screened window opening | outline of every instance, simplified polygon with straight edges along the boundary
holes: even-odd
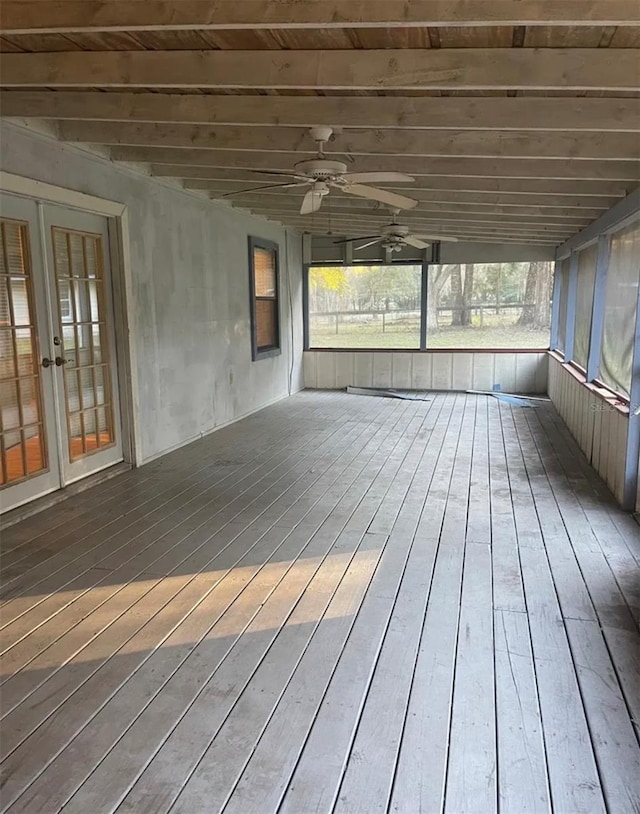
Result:
[[[528,348],[544,349],[549,347],[553,264],[545,261],[511,263],[429,265],[426,269],[426,292],[423,292],[423,269],[422,265],[316,266],[310,268],[308,280],[308,312],[309,348],[421,349]],[[421,326],[424,308],[426,325],[426,345],[421,346]]]
[[[252,355],[254,360],[263,356],[269,356],[280,352],[279,308],[278,253],[277,245],[266,241],[250,238],[249,242],[250,264],[251,312],[252,344]]]
[[[595,278],[598,253],[598,244],[596,243],[580,251],[578,259],[578,268],[576,302],[574,337],[573,361],[586,370],[589,351],[592,317]]]
[[[312,267],[309,271],[308,285],[309,305],[309,331],[310,347],[323,348],[420,348],[420,340],[422,267],[418,265],[398,265]]]
[[[615,391],[629,398],[631,388],[633,351],[638,293],[640,278],[640,223],[636,222],[612,235],[610,258],[607,276],[603,331],[599,377],[603,383]]]
[[[428,267],[427,312],[427,348],[545,348],[549,347],[552,264],[545,261],[481,264],[454,264],[436,265]]]

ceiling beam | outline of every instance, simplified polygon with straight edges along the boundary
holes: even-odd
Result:
[[[511,241],[526,243],[532,241],[538,241],[556,245],[560,245],[573,236],[569,234],[562,236],[521,233],[505,234],[488,231],[460,230],[456,232],[447,231],[441,228],[437,230],[410,226],[416,234],[435,235],[443,237],[454,237],[461,241],[469,241],[484,240],[492,242]],[[382,225],[362,224],[350,224],[333,222],[329,224],[324,223],[306,224],[300,219],[295,220],[269,215],[267,219],[280,223],[303,232],[318,233],[338,236],[345,235],[352,236],[365,235],[374,235],[380,231]]]
[[[640,138],[637,133],[536,133],[534,137],[529,133],[517,131],[425,131],[388,129],[380,130],[347,131],[336,136],[325,148],[327,154],[341,159],[345,155],[461,156],[516,158],[635,160],[640,158]],[[246,150],[264,152],[273,151],[299,153],[299,160],[316,156],[316,147],[308,132],[303,129],[268,127],[207,126],[184,124],[159,124],[112,122],[63,122],[58,123],[59,138],[66,141],[110,145]]]
[[[548,232],[562,234],[571,234],[587,226],[590,221],[586,221],[581,224],[559,224],[553,220],[531,217],[523,220],[517,219],[513,220],[499,216],[477,216],[465,214],[447,216],[436,213],[420,213],[414,214],[402,212],[399,217],[402,222],[466,227],[503,229],[510,226],[513,231],[523,231]],[[318,217],[333,221],[342,219],[347,222],[386,223],[391,221],[391,214],[382,210],[377,212],[364,209],[351,211],[332,211],[328,209],[313,217],[306,216],[310,222]],[[269,213],[277,214],[287,217],[296,217],[299,213],[299,208],[287,207],[264,207],[258,204],[247,204],[236,207],[264,214]]]
[[[635,49],[616,49],[614,59],[609,49],[462,48],[446,49],[245,51],[88,51],[44,53],[5,53],[0,56],[1,84],[6,87],[126,87],[195,88],[353,89],[371,90],[394,89],[464,89],[612,90],[639,90],[640,83]]]
[[[73,120],[276,126],[310,127],[314,125],[372,128],[512,130],[640,132],[640,104],[634,99],[598,98],[467,98],[462,105],[457,97],[367,97],[203,96],[184,94],[58,91],[14,91],[0,93],[0,108],[4,116]]]
[[[536,237],[504,236],[496,237],[484,234],[475,235],[471,234],[459,235],[460,242],[487,243],[495,244],[499,243],[531,245],[559,246],[558,240],[554,239]],[[273,221],[286,227],[290,227],[309,234],[325,237],[332,237],[337,240],[343,237],[354,236],[352,231],[341,231],[327,230],[323,228],[313,228],[307,229],[291,223],[283,223],[274,219]]]
[[[554,237],[558,235],[571,234],[580,231],[571,226],[560,227],[537,224],[522,225],[503,223],[496,223],[468,222],[463,220],[431,219],[411,217],[409,213],[404,212],[399,215],[398,220],[403,223],[421,227],[423,231],[434,230],[434,223],[442,230],[454,233],[462,231],[471,231],[478,233],[486,231],[496,234],[525,234],[536,233]],[[336,224],[340,223],[345,224],[350,228],[355,225],[378,228],[380,224],[391,223],[391,215],[379,215],[374,217],[350,213],[327,213],[322,210],[312,216],[301,216],[298,212],[269,210],[264,211],[254,207],[244,207],[243,209],[260,214],[276,215],[292,220],[298,220],[309,226],[321,223]]]
[[[585,225],[602,214],[603,210],[586,210],[582,212],[573,210],[559,212],[537,207],[524,207],[512,209],[496,206],[484,210],[472,204],[437,203],[433,204],[420,202],[418,206],[410,211],[416,215],[429,214],[455,215],[502,219],[506,222],[526,222],[532,218],[552,222],[560,221],[569,225]],[[237,206],[257,206],[281,210],[292,208],[298,211],[305,189],[291,190],[289,195],[281,195],[261,196],[257,194],[225,199]],[[382,206],[377,207],[361,198],[347,195],[341,196],[332,193],[326,209],[345,212],[354,211],[370,213],[382,212],[388,215],[388,209]]]
[[[638,181],[621,182],[617,181],[566,180],[477,177],[465,177],[416,175],[416,183],[410,186],[412,190],[436,193],[446,192],[457,193],[477,193],[482,196],[497,193],[510,193],[527,202],[529,196],[550,195],[560,197],[563,204],[565,198],[585,198],[585,206],[610,206],[609,198],[621,198],[638,186]],[[279,182],[277,177],[253,173],[249,170],[162,164],[151,164],[151,171],[154,176],[186,179],[185,185],[204,184],[193,188],[202,189],[217,187],[218,183],[233,184],[235,189],[239,183],[246,187]],[[592,204],[591,198],[596,199]]]
[[[68,0],[64,2],[4,0],[2,9],[3,29],[8,33],[32,33],[137,30],[187,29],[326,28],[394,27],[518,25],[620,26],[640,23],[640,10],[635,0],[520,0],[516,3],[511,0],[416,0],[407,3],[394,0],[245,0],[182,0],[178,3],[167,0],[146,0],[140,3],[123,0]]]
[[[415,233],[439,235],[446,237],[455,237],[461,240],[487,240],[493,242],[499,242],[503,240],[512,240],[523,242],[537,240],[559,245],[572,237],[571,231],[559,233],[516,231],[508,232],[501,230],[463,226],[453,228],[443,224],[415,224],[402,220],[403,224],[410,226]],[[339,235],[363,235],[376,234],[384,224],[367,221],[340,220],[336,219],[328,220],[317,219],[312,222],[302,217],[293,217],[273,213],[265,214],[250,212],[255,216],[260,216],[292,227],[302,231]]]
[[[360,171],[395,171],[408,173],[414,176],[429,175],[538,179],[545,178],[570,180],[575,179],[613,181],[621,181],[632,187],[638,186],[640,175],[640,163],[636,161],[615,161],[531,159],[487,159],[474,157],[442,158],[416,158],[403,156],[380,155],[359,157],[357,161],[350,164],[350,169]],[[239,169],[292,171],[294,164],[301,159],[299,154],[279,152],[267,153],[227,150],[190,150],[175,148],[132,147],[114,147],[111,151],[112,159],[119,161]]]
[[[605,211],[624,196],[598,198],[593,197],[541,195],[531,194],[520,195],[504,193],[496,194],[489,192],[461,192],[454,190],[445,190],[435,191],[416,188],[415,184],[407,185],[384,184],[384,189],[392,190],[430,204],[472,205],[476,207],[502,207],[508,210],[519,210],[534,207],[551,212],[579,213],[583,212],[598,213]],[[259,183],[227,181],[187,180],[182,184],[186,189],[210,191],[215,198],[228,195],[231,200],[241,199],[246,194],[254,194],[242,191],[261,184]],[[281,197],[290,194],[290,190],[280,187],[260,190],[259,195],[267,197]]]

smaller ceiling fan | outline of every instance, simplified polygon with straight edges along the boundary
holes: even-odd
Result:
[[[418,204],[416,200],[399,194],[365,185],[369,182],[378,183],[388,182],[405,183],[416,181],[413,177],[405,174],[393,172],[377,172],[349,173],[346,163],[325,157],[324,146],[333,135],[333,128],[324,126],[310,128],[310,133],[318,147],[317,157],[296,163],[292,172],[275,170],[271,171],[253,171],[261,174],[286,176],[295,180],[291,182],[266,185],[228,193],[224,197],[258,191],[280,188],[310,187],[303,199],[300,214],[304,215],[318,211],[321,207],[323,199],[333,189],[337,189],[344,193],[384,203],[398,209],[410,209]]]
[[[392,209],[392,223],[382,227],[378,235],[363,236],[336,241],[335,245],[361,241],[367,241],[361,245],[353,247],[355,252],[379,243],[385,249],[385,258],[387,263],[391,263],[393,253],[400,252],[404,246],[408,245],[420,249],[427,249],[431,243],[446,242],[458,242],[458,238],[438,235],[416,234],[412,232],[409,226],[401,224],[395,220],[400,210]]]

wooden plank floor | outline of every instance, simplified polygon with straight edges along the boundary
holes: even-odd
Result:
[[[429,401],[402,401],[306,391],[143,468],[97,486],[3,532],[2,631],[2,809],[13,813],[293,814],[390,812],[624,814],[640,811],[640,527],[616,506],[551,407],[515,409],[484,396],[435,393]]]

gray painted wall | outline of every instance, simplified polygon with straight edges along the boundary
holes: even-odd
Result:
[[[101,158],[3,122],[1,167],[5,171],[128,205],[133,299],[134,366],[138,384],[138,447],[142,463],[303,387],[302,361],[302,276],[301,237],[296,233],[183,192],[136,173],[118,167]],[[282,355],[251,362],[247,238],[250,234],[273,240],[280,245]]]

